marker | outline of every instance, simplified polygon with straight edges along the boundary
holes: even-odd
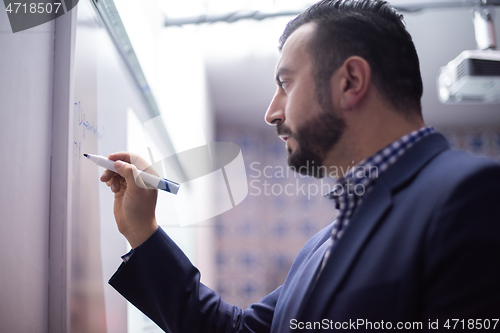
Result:
[[[163,179],[148,173],[139,170],[139,175],[146,185],[160,189],[169,192],[173,194],[177,194],[180,184],[171,181],[163,178]],[[83,154],[86,158],[92,161],[97,164],[97,165],[112,171],[117,172],[114,166],[115,161],[110,160],[105,157],[99,155]]]

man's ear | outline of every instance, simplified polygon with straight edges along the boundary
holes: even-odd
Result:
[[[371,82],[371,68],[367,61],[361,57],[357,56],[350,56],[337,71],[339,101],[341,109],[345,110],[349,110],[353,108],[365,97]]]

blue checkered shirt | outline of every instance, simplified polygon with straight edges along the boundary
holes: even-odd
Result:
[[[345,176],[337,180],[332,191],[326,194],[325,197],[333,200],[339,212],[337,219],[333,223],[333,227],[329,245],[325,253],[322,263],[321,270],[323,269],[334,245],[342,236],[349,224],[349,220],[355,210],[362,202],[363,196],[373,188],[373,184],[380,175],[412,146],[416,142],[427,135],[435,131],[433,127],[425,127],[410,133],[382,149],[370,157],[362,161],[347,172]]]

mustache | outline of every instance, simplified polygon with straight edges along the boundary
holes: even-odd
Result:
[[[277,135],[287,135],[291,136],[292,133],[290,129],[283,124],[283,122],[278,122],[276,126],[276,131]]]

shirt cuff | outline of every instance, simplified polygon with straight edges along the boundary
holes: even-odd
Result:
[[[136,249],[138,249],[142,244],[137,247],[133,249],[132,249],[126,254],[122,256],[121,257],[124,263],[128,262],[134,253]],[[157,229],[153,234],[153,235],[158,232],[159,228],[160,229],[159,225]],[[151,237],[147,239],[149,240],[152,236],[151,234]]]
[[[122,256],[121,257],[124,263],[128,262],[128,261],[132,256],[135,251],[135,249],[131,249],[128,253]]]

